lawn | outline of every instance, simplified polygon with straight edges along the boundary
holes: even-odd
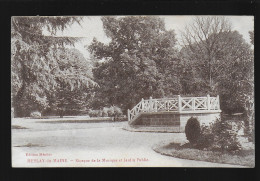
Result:
[[[243,127],[237,132],[239,133],[237,136],[238,141],[242,147],[241,151],[233,152],[225,151],[207,148],[202,148],[196,147],[188,142],[184,142],[178,143],[174,141],[170,141],[159,144],[154,147],[155,151],[164,155],[185,159],[212,162],[217,163],[221,163],[239,165],[249,167],[255,167],[255,147],[253,143],[248,141],[247,137],[243,136]],[[236,115],[225,115],[221,118],[229,122],[235,122],[237,124],[243,120],[243,116],[240,114]]]
[[[229,164],[240,165],[250,167],[254,167],[255,165],[255,152],[253,149],[249,150],[241,150],[240,152],[236,153],[224,153],[216,151],[202,150],[197,149],[193,148],[192,147],[189,143],[183,144],[183,145],[179,143],[167,142],[169,143],[158,144],[158,145],[154,147],[154,152],[155,151],[163,155],[165,155],[184,159],[195,160],[212,162],[217,163],[224,163]]]

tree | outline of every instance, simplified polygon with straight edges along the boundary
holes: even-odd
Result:
[[[225,33],[220,36],[219,43],[218,43],[220,48],[222,44],[226,43],[226,48],[219,51],[216,55],[217,61],[213,65],[212,74],[215,78],[216,85],[215,88],[216,93],[220,94],[221,98],[222,98],[222,102],[221,107],[225,110],[231,109],[231,111],[242,111],[245,109],[245,105],[243,99],[241,99],[241,95],[245,88],[241,86],[241,81],[243,82],[246,77],[250,75],[252,71],[251,67],[251,63],[253,59],[253,52],[250,47],[250,45],[246,43],[242,36],[236,31],[231,31],[233,32]]]
[[[254,58],[253,51],[240,34],[236,31],[231,31],[227,28],[225,32],[223,27],[229,27],[227,21],[224,19],[219,20],[214,17],[206,18],[201,18],[195,19],[195,23],[191,27],[194,33],[187,32],[184,35],[184,41],[187,43],[181,51],[181,56],[185,64],[192,68],[188,75],[181,75],[188,80],[183,79],[187,82],[194,80],[195,84],[201,85],[201,92],[205,91],[212,94],[219,94],[221,99],[221,107],[224,112],[244,111],[246,116],[245,123],[247,132],[251,133],[254,127],[254,64],[253,62]],[[222,28],[218,29],[216,24],[220,24]],[[207,82],[209,82],[210,87],[207,88]],[[212,29],[211,33],[205,33]],[[198,40],[194,38],[198,36]],[[193,76],[195,78],[187,78]],[[205,75],[210,75],[210,78],[209,77]],[[206,81],[210,79],[211,81]]]
[[[218,40],[223,33],[227,33],[231,31],[231,25],[227,18],[218,16],[209,16],[205,17],[195,17],[192,22],[192,23],[186,26],[185,31],[181,33],[182,39],[182,43],[185,50],[186,54],[184,54],[186,61],[194,62],[193,67],[199,70],[195,71],[200,74],[201,77],[204,77],[205,83],[208,87],[209,91],[214,91],[215,81],[213,75],[213,65],[217,60],[215,59],[218,52],[222,50],[227,48],[227,45],[224,43],[220,45]]]
[[[93,69],[95,81],[99,82],[100,88],[96,92],[99,98],[103,100],[103,104],[114,104],[123,107],[124,111],[128,108],[130,108],[143,98],[147,98],[150,96],[157,97],[170,96],[168,95],[178,93],[180,88],[175,65],[178,64],[177,53],[175,47],[176,43],[175,34],[173,31],[166,31],[163,20],[157,17],[140,17],[129,16],[120,18],[110,17],[102,17],[103,26],[106,34],[112,41],[106,45],[94,39],[92,43],[89,47],[90,52],[98,59],[103,60],[103,63],[98,63],[96,68]]]
[[[75,82],[63,75],[64,71],[61,69],[57,69],[58,61],[55,57],[55,50],[59,47],[63,47],[66,45],[73,45],[77,38],[63,37],[56,37],[54,36],[57,30],[63,30],[75,22],[80,23],[81,18],[77,17],[12,17],[11,22],[11,77],[12,87],[11,91],[12,101],[12,107],[14,107],[16,117],[17,116],[24,116],[34,109],[43,110],[49,106],[48,93],[50,92],[54,92],[59,85],[57,81],[61,79],[67,79],[68,82],[65,86],[75,87],[78,81]],[[42,33],[45,28],[51,33],[51,36],[46,36]],[[86,78],[90,83],[92,79]]]
[[[241,79],[237,81],[238,89],[239,92],[238,97],[241,101],[244,109],[245,109],[246,118],[245,122],[246,130],[247,135],[254,141],[255,131],[255,106],[254,81],[254,57],[253,50],[251,50],[249,56],[247,53],[245,61],[241,61],[241,69],[240,73],[243,75]],[[254,34],[249,32],[250,34],[251,42],[253,46],[254,44]]]
[[[88,99],[90,98],[89,87],[97,85],[93,80],[92,71],[92,63],[86,60],[82,54],[76,49],[59,48],[49,54],[50,59],[55,57],[56,63],[54,66],[52,74],[56,79],[56,87],[53,92],[49,91],[47,95],[49,102],[49,107],[53,110],[57,110],[61,118],[66,110],[67,113],[76,113],[81,111],[86,110],[87,106]]]

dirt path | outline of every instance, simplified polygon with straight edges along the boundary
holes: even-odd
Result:
[[[131,132],[121,129],[127,122],[111,123],[46,123],[45,120],[13,119],[12,125],[24,127],[29,129],[12,129],[12,162],[14,167],[70,167],[74,166],[81,167],[119,167],[117,166],[130,167],[134,166],[141,167],[226,167],[236,167],[233,165],[212,163],[208,162],[196,161],[180,159],[161,155],[152,150],[152,146],[163,141],[167,141],[171,140],[177,142],[181,142],[185,139],[185,135],[180,133],[157,133]]]

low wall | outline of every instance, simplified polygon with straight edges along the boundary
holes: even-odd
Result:
[[[194,117],[198,119],[201,125],[203,124],[207,125],[212,122],[213,122],[218,118],[220,118],[220,113],[221,111],[217,112],[215,112],[209,113],[211,112],[205,113],[190,113],[180,114],[180,132],[184,132],[185,131],[185,127],[188,120],[189,119],[192,117]]]
[[[150,113],[142,113],[132,126],[159,127],[169,127],[174,128],[175,131],[176,129],[176,132],[184,132],[187,121],[192,117],[193,117],[197,118],[200,122],[200,124],[206,124],[206,125],[216,120],[216,118],[220,118],[220,112],[222,111],[209,112],[211,111],[207,112],[203,111],[205,112],[201,112],[193,113],[195,112],[186,113],[188,112],[183,113],[177,112],[170,112]]]
[[[137,121],[135,125],[153,126],[180,126],[180,116],[179,114],[167,113],[159,113],[155,114],[143,113],[140,117],[138,121]]]

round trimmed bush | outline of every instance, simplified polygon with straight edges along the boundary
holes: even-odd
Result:
[[[185,132],[187,140],[192,144],[196,144],[200,138],[201,130],[199,120],[198,122],[197,118],[191,117],[187,122],[186,126],[185,127]]]

